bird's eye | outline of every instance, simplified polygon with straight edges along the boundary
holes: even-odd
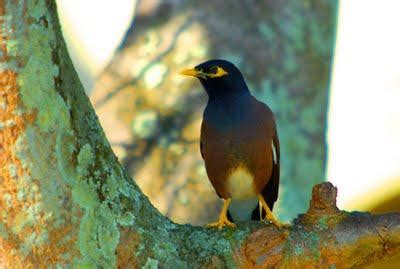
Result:
[[[218,66],[213,66],[207,70],[206,76],[210,78],[218,78],[224,76],[228,74],[229,73],[222,68]]]
[[[218,67],[216,66],[212,66],[214,67],[211,67],[209,71],[211,71],[208,73],[215,74],[218,72]]]

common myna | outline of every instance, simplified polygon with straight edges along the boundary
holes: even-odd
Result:
[[[218,222],[209,225],[221,228],[226,225],[235,226],[233,222],[248,220],[263,220],[265,217],[275,225],[281,228],[281,223],[275,219],[271,211],[278,196],[280,155],[279,143],[274,116],[269,107],[252,96],[240,71],[235,65],[225,60],[216,59],[204,62],[191,69],[183,70],[180,74],[197,77],[200,81],[208,95],[208,102],[203,114],[203,119],[201,127],[200,149],[209,179],[219,196],[225,200]]]

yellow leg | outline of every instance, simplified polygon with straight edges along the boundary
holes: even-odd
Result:
[[[259,201],[261,204],[263,208],[266,212],[266,219],[267,219],[271,222],[276,226],[279,228],[282,228],[284,226],[288,226],[279,222],[274,216],[269,208],[262,195],[260,193],[258,196]]]
[[[228,220],[227,215],[228,208],[231,201],[231,198],[227,198],[229,199],[225,199],[224,202],[223,208],[219,216],[219,220],[217,222],[208,224],[207,227],[217,227],[220,229],[224,227],[226,225],[231,227],[235,227],[235,224]]]

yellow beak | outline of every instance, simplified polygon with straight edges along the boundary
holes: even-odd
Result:
[[[197,77],[201,76],[201,73],[194,69],[187,69],[183,70],[179,73],[182,75]]]

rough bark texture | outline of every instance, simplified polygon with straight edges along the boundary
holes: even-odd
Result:
[[[201,224],[212,221],[217,217],[221,203],[208,181],[200,154],[198,142],[202,113],[207,97],[197,80],[180,77],[179,71],[184,68],[192,67],[210,58],[225,58],[235,63],[243,73],[252,93],[270,106],[276,115],[281,147],[281,180],[280,197],[274,208],[275,212],[282,219],[288,220],[306,210],[312,186],[324,177],[326,150],[326,118],[330,69],[335,39],[337,0],[302,0],[293,1],[281,0],[254,1],[244,0],[214,0],[210,1],[164,0],[142,0],[137,7],[135,18],[123,44],[96,83],[91,99],[109,140],[128,172],[136,181],[142,190],[162,213],[179,223]]]
[[[278,230],[273,226],[261,223],[240,223],[237,229],[216,230],[175,224],[155,210],[133,181],[129,178],[113,154],[70,61],[60,31],[54,2],[41,0],[33,1],[10,1],[0,1],[1,28],[0,121],[0,163],[1,167],[0,194],[0,266],[7,268],[79,267],[88,268],[112,268],[118,266],[122,268],[158,268],[239,267],[276,265],[280,267],[328,267],[335,264],[337,268],[363,265],[399,252],[400,242],[400,214],[371,216],[367,213],[350,213],[339,211],[335,205],[336,189],[328,182],[316,186],[309,211],[298,218],[288,230]]]

